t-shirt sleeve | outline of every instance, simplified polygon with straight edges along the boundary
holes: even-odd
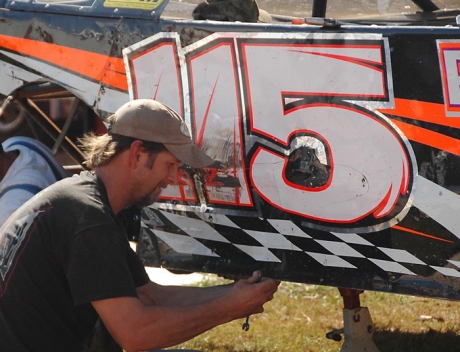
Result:
[[[126,296],[137,297],[136,286],[137,281],[142,281],[137,265],[132,257],[133,252],[129,247],[129,243],[123,234],[119,230],[109,226],[98,226],[78,233],[64,243],[59,249],[59,255],[73,300],[75,305],[83,304],[98,300]]]
[[[129,246],[127,255],[128,265],[132,274],[135,286],[135,287],[139,287],[144,285],[148,283],[150,279],[141,260],[137,254]]]

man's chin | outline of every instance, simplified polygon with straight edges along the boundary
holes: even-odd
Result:
[[[150,196],[145,197],[138,202],[137,205],[144,206],[148,206],[152,204],[158,200],[161,192],[156,193],[156,192],[153,193],[149,195]]]

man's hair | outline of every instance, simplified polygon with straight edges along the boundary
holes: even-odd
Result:
[[[102,166],[107,164],[116,156],[122,152],[130,148],[133,142],[134,142],[140,139],[113,134],[95,135],[92,131],[84,136],[78,139],[78,141],[82,150],[85,162],[83,162],[89,169],[93,169],[98,166]],[[148,141],[140,141],[143,143],[143,147],[152,155],[168,149],[161,143],[157,143]]]

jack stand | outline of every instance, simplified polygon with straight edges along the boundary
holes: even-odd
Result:
[[[341,334],[343,334],[345,339],[340,351],[341,352],[380,352],[372,340],[374,329],[374,327],[368,308],[360,306],[360,302],[359,295],[364,291],[360,290],[346,289],[338,288],[343,298],[344,304],[343,315],[344,325],[343,329],[334,330],[326,334],[327,338],[337,341],[341,341]]]

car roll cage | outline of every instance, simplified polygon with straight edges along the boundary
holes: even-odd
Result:
[[[83,160],[83,153],[67,135],[81,100],[76,97],[64,88],[57,84],[49,82],[34,82],[23,86],[12,92],[3,102],[0,106],[0,119],[6,109],[11,104],[16,104],[26,112],[24,115],[36,138],[39,139],[34,126],[35,122],[54,142],[51,150],[55,155],[60,147],[78,164],[74,165],[66,166],[67,169],[84,169]],[[75,98],[62,128],[58,127],[54,122],[37,104],[40,101],[47,101],[53,99],[59,99],[61,98]]]

